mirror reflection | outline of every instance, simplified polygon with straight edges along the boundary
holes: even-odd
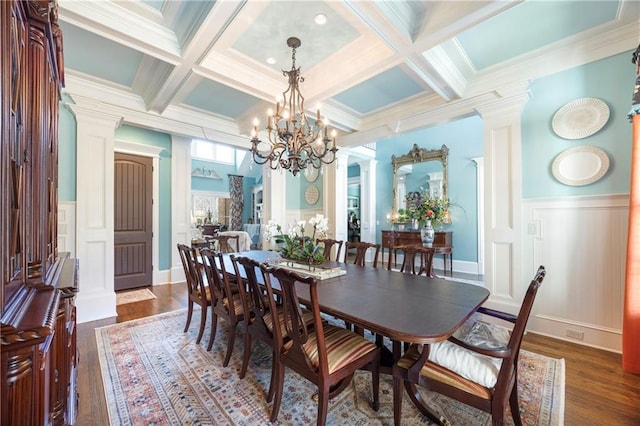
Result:
[[[431,150],[423,149],[414,144],[413,148],[405,155],[397,157],[392,155],[393,181],[394,212],[406,208],[406,197],[412,193],[428,191],[431,198],[448,198],[447,183],[447,164],[448,148],[444,144],[441,149]]]

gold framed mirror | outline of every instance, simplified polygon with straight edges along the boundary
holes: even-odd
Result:
[[[412,148],[406,155],[398,156],[392,155],[393,183],[393,208],[394,212],[406,207],[405,198],[407,194],[424,190],[428,190],[432,198],[439,198],[448,199],[447,169],[448,149],[445,144],[439,149],[430,150],[421,148],[414,144]]]

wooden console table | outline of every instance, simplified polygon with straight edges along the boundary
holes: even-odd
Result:
[[[390,230],[382,230],[382,241],[381,245],[383,262],[385,249],[389,250],[387,264],[389,270],[391,267],[392,252],[395,255],[391,249],[394,246],[409,244],[422,244],[419,230],[404,231]],[[452,274],[453,244],[452,246],[453,237],[453,231],[436,231],[433,246],[439,246],[438,254],[443,254],[444,264],[444,272],[447,273],[447,260],[449,260],[449,269]],[[393,261],[395,265],[395,256]]]

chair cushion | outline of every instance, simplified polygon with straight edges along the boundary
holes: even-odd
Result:
[[[283,308],[278,306],[277,310],[280,326],[281,331],[281,335],[286,338],[287,333],[283,315]],[[303,320],[307,325],[311,325],[313,322],[313,312],[308,310],[304,309],[302,310],[303,316]],[[264,322],[269,331],[273,332],[273,318],[270,312],[263,316]]]
[[[490,399],[493,393],[492,389],[488,388],[468,379],[463,377],[455,372],[428,360],[420,371],[420,375],[433,380],[444,383],[457,388],[463,391],[477,396],[484,399]],[[419,356],[416,345],[412,345],[397,363],[397,367],[407,370],[418,360]]]
[[[240,294],[234,294],[233,298],[233,302],[234,312],[236,316],[242,315],[243,313],[243,307],[242,300]],[[223,301],[223,305],[226,310],[229,311],[229,299],[224,297]]]
[[[429,360],[458,374],[463,377],[488,388],[494,387],[502,363],[501,359],[478,354],[449,341],[443,341],[430,346]],[[495,349],[507,346],[510,335],[509,329],[482,321],[479,316],[474,316],[469,320],[453,335],[458,339],[475,346],[490,349]]]
[[[504,327],[486,322],[482,318],[480,314],[476,313],[468,320],[454,333],[454,337],[471,345],[487,349],[497,349],[507,346],[510,338],[510,330]]]
[[[375,344],[356,334],[346,329],[326,324],[323,328],[327,353],[329,375],[356,360],[366,354],[377,349]],[[310,360],[312,365],[317,368],[319,364],[317,340],[317,336],[315,332],[310,332],[307,342],[303,345],[303,349],[306,353]],[[287,350],[291,347],[292,341],[285,344],[284,349]]]

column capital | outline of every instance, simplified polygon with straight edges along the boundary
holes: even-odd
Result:
[[[499,99],[475,106],[475,111],[479,113],[484,120],[489,120],[497,118],[503,118],[515,115],[521,116],[520,115],[524,106],[529,100],[531,97],[529,90],[524,92],[515,94]]]
[[[107,125],[114,130],[120,127],[123,121],[123,117],[119,115],[102,112],[93,108],[82,106],[75,104],[67,104],[66,106],[71,110],[79,124],[82,122],[91,122],[95,124],[102,124]]]

